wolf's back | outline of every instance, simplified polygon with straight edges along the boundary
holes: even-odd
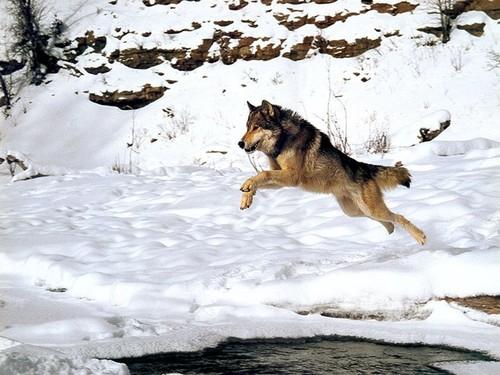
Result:
[[[409,188],[411,183],[411,175],[407,168],[403,167],[401,162],[397,162],[394,167],[379,166],[379,170],[377,172],[374,178],[378,185],[382,190],[388,190],[397,187],[397,185],[401,185]]]

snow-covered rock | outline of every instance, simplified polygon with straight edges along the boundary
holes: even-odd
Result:
[[[2,373],[7,374],[40,375],[64,374],[71,375],[88,375],[92,374],[111,375],[129,375],[126,365],[107,360],[88,359],[86,360],[79,357],[72,358],[53,350],[27,345],[19,345],[0,352],[0,369]]]

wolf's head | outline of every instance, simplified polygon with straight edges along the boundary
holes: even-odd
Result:
[[[261,106],[255,106],[248,102],[247,103],[250,111],[247,122],[247,128],[246,132],[242,138],[237,144],[248,153],[251,153],[257,150],[263,152],[268,155],[272,155],[275,153],[276,145],[282,130],[281,124],[280,123],[281,107],[272,104],[265,100],[263,100]]]

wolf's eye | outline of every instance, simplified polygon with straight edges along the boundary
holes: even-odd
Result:
[[[268,130],[273,128],[273,124],[268,122],[264,122],[260,124],[259,124],[261,128],[266,129]]]

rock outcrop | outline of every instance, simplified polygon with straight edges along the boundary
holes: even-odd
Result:
[[[137,109],[145,106],[153,102],[162,97],[166,89],[165,87],[154,87],[146,83],[140,91],[118,91],[118,90],[111,92],[107,91],[100,94],[92,93],[89,94],[89,100],[98,104],[117,107],[123,110]]]
[[[483,35],[484,31],[485,24],[483,23],[474,23],[470,24],[462,24],[457,25],[457,29],[459,29],[464,30],[468,32],[472,35],[479,37],[479,36]]]
[[[496,20],[500,19],[500,0],[460,0],[462,1],[457,1],[454,7],[456,9],[461,13],[474,10],[478,11],[482,11],[486,13],[489,17]]]
[[[284,38],[279,39],[258,35],[248,35],[234,27],[236,19],[252,28],[258,28],[258,19],[239,19],[237,15],[233,20],[229,17],[203,22],[192,22],[190,27],[170,28],[165,30],[165,34],[175,36],[196,31],[201,28],[213,27],[211,38],[204,33],[197,46],[184,47],[181,38],[175,48],[133,46],[114,50],[105,56],[111,65],[116,61],[134,69],[148,69],[168,61],[176,70],[191,71],[206,63],[221,62],[225,64],[232,64],[239,60],[257,60],[266,61],[280,56],[294,60],[301,60],[316,52],[327,54],[336,58],[354,57],[379,46],[383,38],[399,35],[397,30],[378,37],[360,37],[350,41],[341,38],[327,39],[319,34],[305,36],[302,41],[291,45]],[[292,7],[307,3],[324,4],[332,4],[336,0],[277,0],[277,4],[286,4],[291,7],[273,13],[272,0],[260,0],[261,6],[270,7],[265,11],[271,13],[278,26],[284,27],[291,33],[305,25],[313,25],[319,30],[326,29],[338,22],[344,22],[349,18],[372,11],[394,15],[412,11],[419,5],[404,0],[395,4],[364,2],[359,12],[350,12],[344,11],[331,14],[314,15],[304,14],[302,10]],[[70,52],[77,56],[90,48],[101,54],[107,43],[106,36],[97,36],[90,30],[84,36],[76,39],[78,45]],[[168,6],[173,9],[184,0],[143,0],[145,6]],[[250,3],[244,0],[229,0],[225,3],[235,14]],[[113,66],[101,66],[95,67],[84,67],[87,72],[93,74],[104,73]],[[115,37],[121,41],[126,35],[136,33],[130,30],[123,31],[117,26]],[[140,34],[146,38],[152,35],[148,32]]]
[[[98,53],[97,59],[88,59],[89,63],[82,68],[89,74],[105,74],[113,69],[113,64],[120,63],[132,69],[148,69],[165,63],[180,71],[192,71],[204,65],[219,62],[229,65],[239,60],[249,61],[253,60],[266,61],[280,57],[296,61],[305,59],[316,54],[326,54],[336,58],[352,58],[379,47],[386,38],[394,38],[402,36],[391,21],[382,27],[369,27],[366,34],[356,30],[357,20],[372,19],[376,13],[397,17],[415,11],[420,4],[412,0],[387,3],[362,0],[348,9],[335,5],[337,0],[221,0],[221,2],[211,2],[206,9],[210,9],[206,19],[198,15],[196,19],[183,18],[181,22],[166,21],[164,30],[155,28],[136,31],[118,23],[111,35],[98,35],[93,31],[88,31],[67,49],[68,56],[75,62],[80,54]],[[167,88],[145,85],[141,91],[109,91],[101,94],[93,93],[89,95],[90,100],[103,105],[112,105],[122,109],[139,108],[161,97]],[[455,17],[468,10],[482,10],[494,18],[500,9],[500,0],[467,0],[457,2],[453,10]],[[167,14],[181,9],[185,12],[189,2],[195,3],[201,0],[142,0],[146,7],[157,7]],[[455,26],[477,36],[484,34],[485,23],[470,23]],[[416,30],[441,36],[441,28],[424,24]],[[342,24],[353,24],[352,32]],[[266,30],[277,31],[266,35]],[[339,32],[332,29],[336,24]],[[117,1],[110,1],[111,7]],[[200,7],[208,4],[200,2]]]

